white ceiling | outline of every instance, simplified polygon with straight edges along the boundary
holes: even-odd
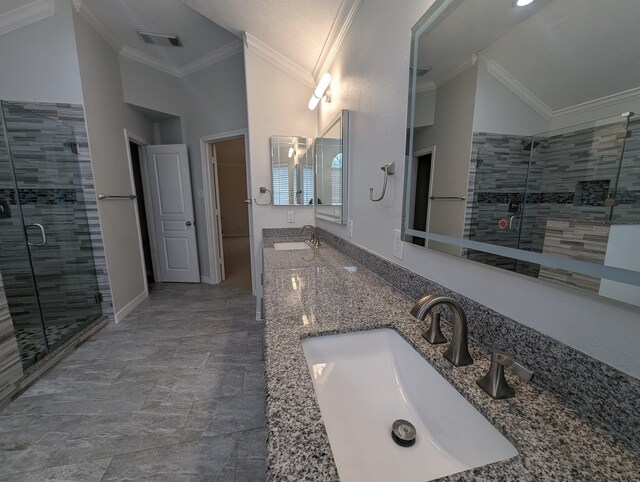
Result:
[[[556,111],[635,88],[640,87],[640,0],[615,0],[615,4],[601,0],[539,0],[527,8],[515,9],[511,0],[466,0],[421,39],[419,65],[433,67],[432,71],[420,78],[419,82],[434,81],[447,78],[447,74],[475,54],[494,61],[552,111]]]
[[[343,0],[225,0],[182,0],[182,2],[192,7],[213,21],[239,36],[246,31],[310,73],[314,71],[341,6]]]
[[[237,37],[185,5],[178,0],[83,0],[84,4],[94,13],[120,44],[137,50],[165,63],[174,68],[179,68],[194,61],[215,50],[237,41]],[[157,46],[145,43],[135,30],[141,30],[179,35],[184,47]]]
[[[344,38],[362,0],[121,0],[67,0],[73,2],[74,7],[123,55],[179,77],[183,77],[204,67],[238,52],[242,47],[240,40],[246,31],[247,46],[307,85],[313,86],[316,79],[328,68]],[[178,35],[184,47],[159,46],[145,43],[135,30]],[[0,20],[4,17],[15,23],[16,9],[31,0],[0,0]],[[28,19],[17,28],[42,18],[28,8]],[[50,5],[53,0],[35,0]]]
[[[449,73],[456,70],[459,66],[469,60],[472,54],[476,54],[494,42],[529,17],[538,11],[552,0],[539,0],[527,7],[514,9],[512,0],[462,0],[454,3],[452,9],[434,26],[419,38],[419,66],[433,69],[421,78],[421,82],[428,81],[433,81],[438,84],[439,79],[447,78]]]
[[[640,83],[640,0],[615,0],[615,2],[598,0],[557,0],[542,11],[517,27],[488,48],[482,55],[497,62],[554,111],[639,87]]]
[[[0,15],[5,13],[23,6],[29,2],[25,2],[25,0],[0,0]]]

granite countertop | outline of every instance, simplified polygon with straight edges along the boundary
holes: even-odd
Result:
[[[429,345],[421,336],[428,322],[419,322],[409,314],[413,301],[355,261],[330,246],[297,251],[275,251],[272,241],[265,240],[263,252],[264,270],[265,350],[266,367],[268,474],[270,480],[311,480],[326,481],[339,480],[300,339],[312,336],[385,328],[393,328],[405,339],[507,438],[516,446],[519,455],[511,459],[452,475],[438,480],[638,480],[640,472],[640,450],[618,437],[614,430],[607,430],[580,413],[557,394],[533,382],[524,383],[507,375],[518,395],[510,400],[494,401],[476,385],[475,380],[485,374],[489,367],[490,353],[470,340],[470,350],[475,364],[465,367],[454,367],[441,356],[447,345]],[[448,339],[452,336],[447,323],[442,329]]]

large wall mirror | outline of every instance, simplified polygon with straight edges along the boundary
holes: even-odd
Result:
[[[347,196],[348,152],[349,118],[347,110],[342,110],[340,114],[334,118],[318,137],[315,142],[316,175],[317,191],[316,217],[321,219],[339,224],[346,224],[347,218]]]
[[[271,136],[271,161],[273,204],[289,206],[296,205],[312,205],[314,201],[314,174],[312,140],[305,137],[295,136]]]
[[[539,0],[520,8],[513,0],[438,0],[412,30],[412,40],[403,231],[404,241],[638,306],[640,306],[640,82],[640,11],[638,0],[616,0],[615,4],[598,0]]]

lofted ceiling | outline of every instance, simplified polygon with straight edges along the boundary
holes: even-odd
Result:
[[[0,15],[16,9],[22,7],[27,3],[23,0],[2,0],[0,3]]]
[[[640,87],[640,2],[636,0],[616,0],[610,3],[599,0],[557,0],[537,14],[524,22],[486,49],[483,55],[499,64],[530,91],[554,111],[559,110]]]
[[[615,7],[601,0],[538,0],[528,7],[515,9],[511,0],[465,0],[420,39],[419,66],[432,69],[420,78],[419,83],[434,82],[437,86],[468,65],[472,55],[477,54],[490,61],[501,74],[498,78],[516,91],[550,114],[635,89],[640,88],[640,13],[639,0],[615,0]]]
[[[208,0],[181,0],[183,2],[236,35],[241,36],[242,32],[247,32],[261,41],[310,73],[315,70],[342,4],[354,3],[353,1],[331,0],[236,0],[230,1]]]
[[[496,41],[519,24],[539,11],[553,0],[539,0],[524,8],[514,8],[512,0],[462,0],[453,3],[452,9],[444,13],[445,17],[419,38],[419,56],[418,63],[420,67],[427,67],[431,69],[420,81],[432,81],[438,84],[450,78],[450,74],[456,72],[470,57]]]
[[[248,48],[312,88],[316,80],[327,70],[356,14],[362,0],[91,0],[59,0],[72,2],[74,6],[120,54],[176,76],[183,77],[243,50],[241,40],[245,35]],[[0,0],[0,35],[53,15],[57,0]],[[148,44],[137,34],[137,30],[178,36],[184,46],[174,47]]]
[[[238,40],[236,36],[177,0],[83,0],[83,2],[120,44],[136,50],[178,69],[214,51]],[[170,47],[147,44],[135,31],[140,30],[179,35],[184,47]]]
[[[240,40],[245,32],[249,34],[248,47],[259,49],[290,73],[309,85],[315,85],[313,80],[331,59],[350,24],[362,0],[260,0],[238,0],[230,1],[208,0],[72,0],[81,5],[80,11],[125,55],[179,76],[188,75],[213,56],[235,53],[241,49]],[[180,48],[146,44],[135,31],[140,30],[178,35],[184,46]]]

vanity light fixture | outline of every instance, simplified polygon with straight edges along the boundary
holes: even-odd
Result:
[[[331,75],[329,73],[325,73],[320,80],[308,104],[309,110],[314,110],[317,106],[320,100],[324,98],[329,103],[331,98],[329,90],[328,89],[332,79]]]
[[[536,0],[515,0],[514,2],[514,6],[517,7],[523,7],[529,5],[535,1]]]

